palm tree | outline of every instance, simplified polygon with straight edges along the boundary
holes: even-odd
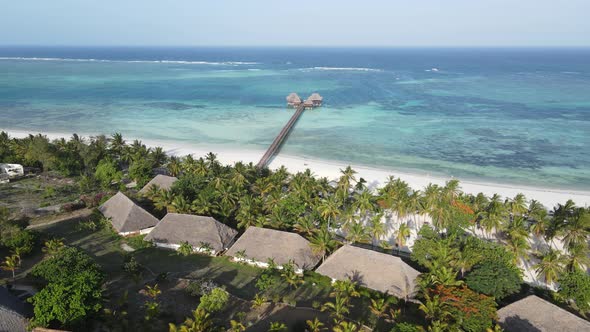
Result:
[[[56,254],[64,248],[64,246],[63,239],[59,239],[56,238],[49,240],[44,243],[44,248],[41,250],[49,256],[52,256]]]
[[[358,326],[354,323],[353,322],[341,321],[338,325],[334,326],[333,331],[336,332],[354,332],[358,331]]]
[[[370,236],[367,232],[367,230],[364,225],[360,222],[353,222],[348,224],[347,231],[346,240],[350,243],[362,243],[367,242],[370,237]]]
[[[442,318],[449,313],[444,314],[445,312],[443,308],[445,304],[441,302],[439,296],[437,295],[432,296],[427,293],[424,295],[425,299],[419,306],[419,310],[423,312],[426,318],[431,321]]]
[[[169,324],[169,332],[207,332],[214,331],[215,327],[210,313],[201,308],[201,309],[198,308],[194,310],[192,318],[187,318],[182,325],[178,327],[173,324]]]
[[[337,218],[341,214],[341,210],[339,209],[339,205],[334,196],[331,196],[323,200],[318,208],[318,212],[319,212],[321,217],[328,221],[328,229],[330,229],[330,222]]]
[[[373,239],[372,244],[379,243],[379,242],[381,238],[382,237],[387,234],[386,224],[382,221],[382,219],[383,215],[380,213],[372,217],[368,227],[368,231],[370,235],[371,235]]]
[[[322,262],[326,261],[325,260],[326,254],[330,252],[335,249],[338,243],[333,237],[331,233],[329,232],[327,228],[320,228],[312,237],[310,240],[310,245],[313,251],[318,254],[322,254]]]
[[[567,249],[568,253],[565,258],[567,262],[566,266],[569,271],[574,271],[578,270],[585,271],[588,266],[590,266],[590,260],[588,250],[588,246],[585,244],[577,244],[572,246]]]
[[[301,233],[305,234],[306,238],[312,236],[317,227],[314,221],[314,218],[310,215],[306,215],[299,218],[298,219],[294,226],[294,230],[300,233]]]
[[[375,316],[376,320],[376,324],[378,323],[380,319],[385,317],[386,315],[387,310],[391,302],[390,297],[379,297],[375,299],[371,299],[371,303],[369,307],[371,313]]]
[[[401,223],[396,233],[396,242],[398,246],[398,248],[400,248],[404,247],[406,243],[406,239],[410,237],[411,231],[410,227],[405,223]]]
[[[523,193],[519,193],[512,199],[510,199],[506,202],[509,210],[512,217],[524,215],[528,210],[526,198]]]
[[[316,317],[315,317],[313,321],[311,320],[307,320],[306,323],[307,327],[306,331],[311,332],[320,332],[326,329],[322,327],[325,325]]]
[[[505,221],[507,214],[504,204],[501,203],[500,198],[496,193],[490,200],[489,204],[482,216],[481,224],[488,234],[489,235],[495,229],[497,234],[502,227]]]
[[[180,175],[182,169],[180,160],[175,156],[171,156],[169,161],[166,167],[167,170],[170,175],[176,177]]]
[[[154,205],[157,210],[162,211],[166,210],[168,211],[173,209],[173,205],[172,204],[175,198],[174,194],[171,192],[167,190],[160,190],[159,194],[158,195],[154,197]]]
[[[191,212],[191,204],[185,200],[184,196],[180,195],[175,197],[174,198],[171,205],[176,213],[186,214]]]
[[[528,252],[530,249],[530,245],[526,239],[517,237],[515,238],[508,238],[506,242],[506,248],[514,254],[515,264],[518,264],[518,261],[521,257],[524,261],[529,258]]]
[[[111,151],[117,156],[121,156],[122,152],[126,145],[125,141],[120,133],[116,133],[111,136],[110,147]]]
[[[348,299],[342,296],[337,296],[334,300],[334,302],[327,302],[322,306],[321,311],[330,311],[332,315],[337,323],[341,322],[344,318],[345,315],[349,314],[350,310],[349,311],[349,306]]]
[[[284,323],[280,322],[271,322],[271,323],[268,330],[270,332],[286,332],[288,329],[286,325]]]
[[[187,256],[193,253],[193,246],[191,245],[186,241],[182,243],[177,250],[178,252],[179,253],[184,256]]]
[[[150,158],[154,165],[157,167],[161,166],[165,164],[168,158],[162,147],[155,147],[151,152]]]
[[[14,255],[6,256],[2,266],[0,267],[2,270],[11,271],[13,280],[15,279],[15,270],[19,268],[21,263],[21,259],[20,259],[19,255],[16,254],[12,254]]]
[[[555,281],[556,281],[563,271],[564,270],[563,266],[565,262],[564,257],[556,250],[550,249],[545,253],[543,255],[541,261],[534,266],[535,270],[537,274],[542,275],[546,283],[550,285]]]
[[[579,244],[587,244],[590,234],[590,213],[584,208],[575,208],[573,214],[568,218],[566,223],[559,233],[563,236],[563,241],[566,247],[572,247]]]

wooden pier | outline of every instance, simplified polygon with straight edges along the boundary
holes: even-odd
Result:
[[[275,154],[277,153],[285,139],[289,134],[294,125],[304,111],[306,107],[302,104],[298,105],[296,111],[287,123],[282,129],[278,135],[255,167],[260,168],[258,169],[265,167]]]

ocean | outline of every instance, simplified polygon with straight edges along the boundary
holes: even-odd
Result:
[[[590,49],[412,48],[297,48],[85,47],[6,47],[0,47],[0,128],[34,132],[95,134],[121,132],[124,136],[238,150],[265,150],[294,111],[286,108],[285,97],[292,91],[304,97],[318,91],[324,98],[324,106],[304,113],[280,152],[285,154],[409,172],[491,182],[583,190],[590,190]]]

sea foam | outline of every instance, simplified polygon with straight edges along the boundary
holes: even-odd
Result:
[[[125,63],[152,63],[175,64],[211,65],[223,65],[228,66],[251,65],[257,65],[261,63],[257,62],[228,61],[219,62],[201,61],[168,60],[120,60],[85,58],[66,58],[44,57],[0,57],[0,60],[34,61],[51,61],[74,62],[92,62]]]

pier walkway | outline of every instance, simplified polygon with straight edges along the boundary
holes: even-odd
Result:
[[[299,118],[304,111],[306,107],[301,103],[297,108],[294,114],[280,132],[256,166],[257,168],[261,168],[265,167],[280,148],[285,139],[290,132],[292,128]]]

